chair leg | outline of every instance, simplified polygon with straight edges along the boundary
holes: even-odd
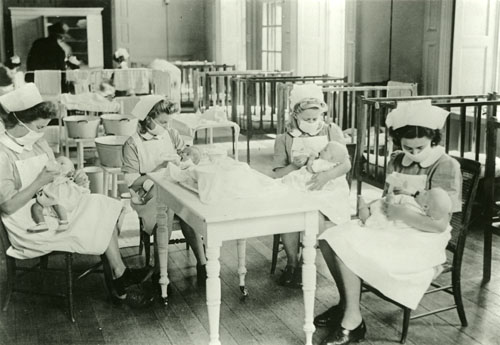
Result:
[[[279,252],[279,248],[280,238],[281,238],[279,234],[275,234],[273,237],[272,259],[271,268],[271,274],[274,274],[276,269],[278,253]]]
[[[142,241],[144,247],[145,255],[145,266],[149,266],[150,265],[151,249],[150,240],[150,236],[147,232],[141,231],[141,235]]]
[[[106,256],[104,255],[105,254],[101,255],[101,261],[102,261],[105,284],[110,296],[112,297],[113,295],[113,288],[114,290],[113,282],[113,278],[110,266]]]
[[[141,218],[139,218],[139,229],[140,233],[139,242],[139,255],[142,255],[143,249],[142,232],[143,234],[143,222]]]
[[[403,323],[402,331],[402,335],[400,341],[401,344],[405,344],[409,327],[410,317],[411,313],[411,309],[405,307],[403,310],[404,310]]]
[[[6,256],[7,268],[7,278],[6,291],[2,307],[3,312],[7,311],[12,294],[15,286],[16,272],[16,266],[15,259],[10,257]]]
[[[465,313],[464,306],[461,293],[461,288],[460,279],[459,277],[453,279],[453,292],[455,303],[457,307],[457,312],[459,316],[462,326],[464,327],[468,326],[468,322]]]
[[[75,322],[74,312],[73,297],[73,282],[72,261],[72,254],[70,253],[66,253],[65,256],[66,266],[66,270],[67,292],[67,297],[68,309],[71,322]]]

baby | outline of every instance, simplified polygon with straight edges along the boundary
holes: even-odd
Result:
[[[201,159],[201,151],[196,147],[191,146],[190,148],[189,146],[179,151],[180,161],[173,159],[172,155],[165,156],[166,160],[173,163],[179,166],[180,170],[184,170],[199,163]],[[154,182],[148,179],[143,182],[142,187],[135,191],[131,189],[130,191],[131,195],[131,203],[138,205],[142,205],[146,204],[154,196],[150,192],[154,186]]]
[[[390,203],[404,205],[416,213],[423,214],[435,220],[439,220],[448,216],[452,207],[451,200],[447,192],[440,188],[432,188],[428,190],[419,191],[415,197],[401,194],[397,195],[390,193],[385,196],[385,201]],[[387,226],[388,219],[383,211],[383,206],[384,198],[376,200],[368,204],[360,197],[359,202],[358,212],[361,223],[374,228]]]
[[[59,225],[56,231],[63,231],[68,229],[68,212],[72,211],[77,206],[82,195],[91,193],[89,188],[77,185],[74,181],[75,168],[71,160],[65,156],[60,156],[54,161],[48,162],[46,166],[47,170],[60,172],[53,182],[52,182],[43,187],[36,195],[36,202],[32,205],[31,210],[32,218],[37,225],[29,228],[27,232],[40,232],[47,231],[48,227],[45,221],[44,209],[50,207],[58,218]]]
[[[309,157],[305,166],[298,170],[294,171],[283,177],[282,182],[302,191],[308,190],[307,182],[310,180],[313,174],[329,170],[349,159],[347,148],[343,144],[333,141],[328,143],[318,155],[312,154]],[[333,181],[326,184],[324,188]],[[344,181],[345,181],[345,177],[342,177]],[[345,182],[346,186],[347,182]]]
[[[319,155],[310,155],[304,167],[290,173],[282,178],[282,182],[296,190],[308,193],[320,206],[321,213],[334,223],[339,224],[349,221],[351,212],[349,203],[345,201],[349,199],[350,189],[345,174],[327,182],[320,190],[310,190],[308,183],[314,174],[323,172],[331,169],[349,159],[347,148],[343,144],[333,141],[327,144],[319,153]]]
[[[182,169],[186,169],[194,165],[198,165],[202,157],[202,154],[199,148],[194,146],[186,146],[181,152],[180,150],[181,161],[179,167]]]

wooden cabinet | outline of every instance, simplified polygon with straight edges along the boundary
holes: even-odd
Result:
[[[103,43],[102,20],[101,12],[104,8],[81,8],[23,7],[9,7],[11,17],[14,53],[19,56],[24,64],[30,48],[32,44],[36,39],[47,36],[47,27],[55,22],[62,21],[66,23],[70,28],[69,35],[72,37],[66,41],[73,55],[90,67],[103,67]]]

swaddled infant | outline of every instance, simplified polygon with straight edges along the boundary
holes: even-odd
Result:
[[[304,191],[308,190],[307,183],[315,173],[327,171],[349,159],[347,148],[343,144],[333,141],[327,144],[319,154],[320,155],[311,154],[308,159],[306,165],[299,169],[290,173],[282,178],[283,183],[300,190]],[[343,185],[347,185],[345,175],[339,177],[333,181],[329,181],[323,188],[324,189],[331,188],[334,181],[338,180],[342,182]]]
[[[201,151],[196,147],[192,146],[188,146],[179,151],[180,161],[173,159],[168,160],[173,164],[167,164],[167,170],[170,174],[174,174],[173,178],[178,176],[185,173],[182,172],[193,166],[197,165],[200,161],[202,156]],[[152,190],[154,183],[151,179],[145,180],[140,188],[136,190],[130,190],[131,196],[131,201],[133,204],[142,205],[146,204],[153,196]]]
[[[415,197],[401,194],[395,195],[391,193],[387,194],[384,198],[376,200],[368,204],[360,197],[358,212],[361,223],[372,228],[377,228],[386,227],[390,222],[387,218],[383,210],[384,201],[390,203],[403,205],[416,213],[425,215],[435,220],[439,220],[447,216],[451,212],[452,204],[448,193],[441,188],[431,188],[431,189],[418,192]]]
[[[44,186],[36,195],[36,201],[31,208],[31,215],[36,225],[28,229],[29,232],[40,232],[48,230],[48,226],[45,221],[44,210],[50,207],[58,218],[59,225],[56,231],[63,231],[68,229],[68,213],[75,209],[79,202],[82,195],[91,193],[88,187],[84,187],[77,185],[74,181],[75,168],[71,160],[65,156],[60,156],[54,161],[48,162],[46,168],[50,171],[58,171],[59,175],[50,183]]]

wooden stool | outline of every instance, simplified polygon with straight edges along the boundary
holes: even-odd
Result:
[[[112,182],[111,183],[111,197],[116,198],[118,198],[118,175],[122,173],[121,168],[113,167],[114,168],[109,167],[101,166],[103,170],[103,193],[108,196],[109,188],[109,176],[111,175]]]

